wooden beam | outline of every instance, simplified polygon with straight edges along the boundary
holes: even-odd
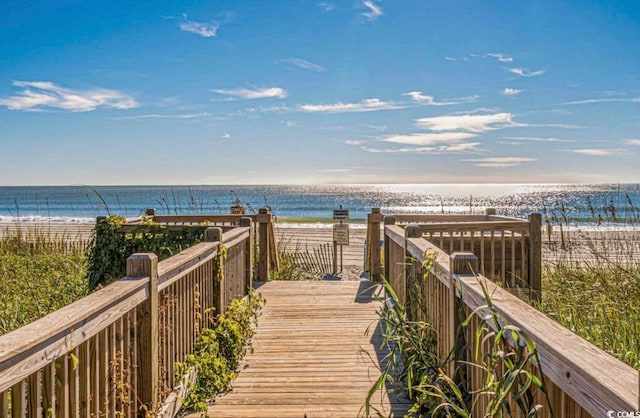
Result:
[[[533,213],[528,216],[529,222],[529,264],[529,282],[531,289],[531,298],[534,303],[540,302],[542,297],[541,281],[542,271],[542,218],[540,213]]]
[[[369,236],[370,242],[368,242],[369,260],[370,265],[367,267],[372,281],[380,281],[382,270],[381,272],[380,246],[379,246],[381,235],[380,237],[381,224],[384,218],[380,211],[380,208],[373,208],[367,218],[368,226],[370,229]]]
[[[260,281],[268,281],[270,277],[270,270],[271,266],[270,257],[270,246],[271,240],[269,236],[270,230],[269,226],[272,222],[272,215],[267,208],[261,208],[257,218],[257,222],[259,225],[259,258],[258,277]]]
[[[137,350],[138,354],[137,363],[137,380],[138,384],[137,395],[142,405],[146,406],[146,411],[155,414],[158,408],[159,360],[159,326],[158,311],[159,307],[158,294],[158,259],[156,255],[151,253],[138,253],[130,256],[126,261],[126,273],[128,277],[148,277],[148,298],[137,307]],[[140,416],[145,416],[144,411],[140,411]]]

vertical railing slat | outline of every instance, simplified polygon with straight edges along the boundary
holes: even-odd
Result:
[[[11,413],[13,418],[22,418],[27,416],[26,384],[26,380],[22,380],[11,387]]]
[[[29,377],[28,384],[28,406],[29,416],[34,417],[39,417],[43,416],[42,401],[42,371],[38,370]]]
[[[9,390],[7,390],[0,393],[0,418],[8,418],[9,416]]]

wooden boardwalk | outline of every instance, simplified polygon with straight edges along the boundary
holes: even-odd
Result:
[[[386,352],[380,350],[381,334],[377,326],[379,322],[376,311],[380,304],[372,294],[381,290],[367,281],[323,281],[277,282],[264,283],[258,289],[268,300],[259,321],[257,333],[253,340],[253,353],[248,355],[231,392],[216,399],[207,414],[213,417],[278,417],[339,417],[352,418],[363,415],[362,409],[368,391],[379,376],[379,365]],[[374,403],[384,416],[403,416],[411,405],[401,395],[383,396],[377,393]]]

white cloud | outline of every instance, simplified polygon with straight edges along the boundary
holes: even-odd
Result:
[[[457,61],[456,58],[451,57],[447,56],[445,56],[445,60],[450,61]]]
[[[566,143],[575,142],[575,140],[565,139],[561,139],[549,137],[517,137],[510,136],[506,137],[501,137],[501,139],[513,140],[515,141],[538,142],[551,142]]]
[[[186,21],[180,24],[180,29],[186,32],[190,32],[206,38],[215,37],[219,28],[219,23],[212,23],[198,22],[186,20]]]
[[[541,75],[545,73],[544,69],[533,71],[523,68],[512,68],[508,70],[514,74],[524,77],[533,77]]]
[[[322,66],[303,59],[297,58],[288,58],[280,61],[288,65],[299,68],[318,72],[322,72],[326,71],[326,68]]]
[[[513,62],[513,58],[501,53],[487,53],[486,56],[494,58],[501,62],[507,63],[511,63]]]
[[[619,155],[625,150],[615,149],[603,149],[591,148],[589,149],[575,149],[569,151],[574,153],[589,156],[599,157]]]
[[[0,99],[0,104],[12,110],[36,111],[45,108],[53,108],[76,112],[92,111],[98,108],[105,108],[128,109],[140,106],[133,97],[114,90],[100,89],[81,91],[63,88],[51,82],[34,81],[36,82],[16,81],[12,85],[25,89],[16,95]]]
[[[220,137],[223,139],[231,139],[232,137],[228,132],[224,132],[222,136]]]
[[[365,142],[361,140],[346,140],[345,143],[346,145],[357,146],[361,145]]]
[[[408,145],[417,145],[421,146],[434,145],[444,143],[446,144],[457,143],[476,136],[476,134],[461,132],[446,132],[442,133],[419,133],[404,135],[396,135],[386,136],[381,139],[382,142],[394,143]]]
[[[371,129],[381,132],[383,132],[387,130],[387,126],[385,125],[375,125],[371,124],[369,125],[365,125],[365,127]]]
[[[627,139],[623,141],[629,145],[636,146],[640,146],[640,139]]]
[[[231,89],[220,89],[212,90],[216,93],[227,95],[243,99],[277,98],[284,98],[287,96],[287,92],[284,89],[276,87],[269,88],[265,88],[249,89],[245,88]]]
[[[477,151],[477,147],[481,144],[476,142],[477,143],[467,143],[443,145],[427,147],[415,147],[393,148],[374,148],[365,146],[361,147],[362,150],[371,153],[380,153],[403,154],[434,154],[455,153],[472,152]]]
[[[562,103],[565,105],[575,105],[588,104],[599,103],[622,102],[640,102],[640,96],[635,98],[629,98],[631,99],[623,98],[603,98],[587,99],[575,101],[568,102]]]
[[[523,90],[512,88],[506,88],[503,90],[503,94],[507,96],[515,96],[523,92]]]
[[[351,168],[336,168],[334,169],[321,169],[317,170],[317,172],[332,173],[346,173],[351,172],[354,170]]]
[[[475,115],[456,115],[422,118],[416,120],[416,125],[421,128],[434,131],[453,131],[460,130],[474,132],[484,132],[514,126],[527,126],[513,122],[513,114],[509,113],[495,113],[497,114]]]
[[[361,14],[366,20],[370,22],[375,20],[383,15],[383,11],[381,7],[377,4],[376,0],[363,0],[362,5],[368,10]]]
[[[328,12],[333,10],[335,9],[335,5],[331,3],[322,1],[324,2],[322,2],[318,3],[317,6]]]
[[[449,99],[444,99],[438,102],[434,100],[434,96],[423,95],[421,91],[413,91],[406,93],[404,95],[411,97],[413,101],[423,105],[434,106],[442,106],[476,102],[478,100],[478,96],[468,96],[459,98]]]
[[[523,163],[537,161],[537,158],[517,157],[489,157],[485,158],[473,159],[462,160],[468,162],[472,162],[475,166],[487,168],[503,168],[517,166]]]
[[[173,119],[182,120],[197,119],[206,117],[211,116],[209,113],[203,112],[202,113],[184,114],[149,114],[121,117],[111,118],[117,120],[132,120],[155,119]]]
[[[294,127],[296,124],[296,122],[291,120],[285,120],[287,121],[282,121],[280,122],[288,127]]]
[[[361,112],[398,109],[403,107],[389,102],[382,101],[376,98],[372,98],[370,99],[366,99],[358,103],[344,103],[340,102],[333,104],[306,104],[298,105],[298,109],[305,112],[316,113],[334,113],[357,112]]]

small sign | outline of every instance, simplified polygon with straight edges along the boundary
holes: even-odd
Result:
[[[349,218],[349,209],[334,209],[333,212],[333,219],[338,220],[350,219]]]
[[[333,224],[333,238],[334,242],[338,245],[349,245],[349,224]]]

